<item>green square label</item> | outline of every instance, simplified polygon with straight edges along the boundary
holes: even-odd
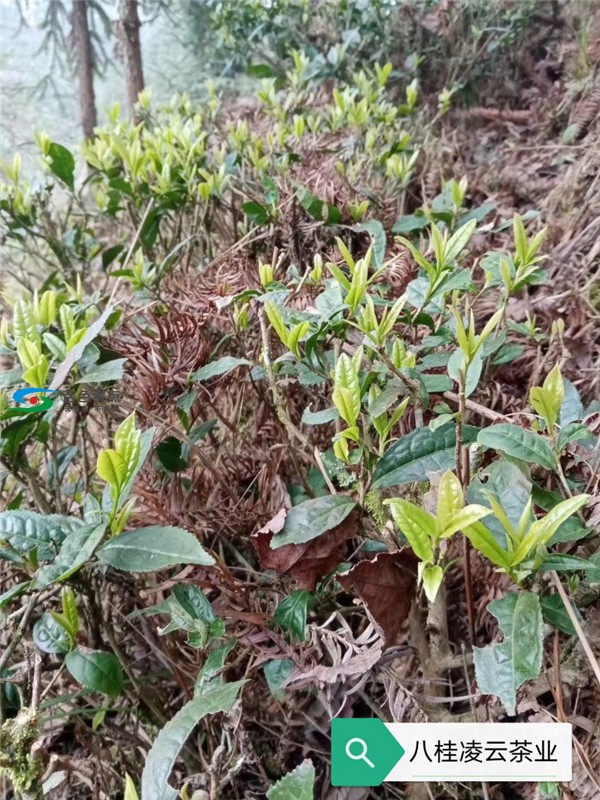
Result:
[[[380,719],[333,719],[331,725],[331,782],[333,786],[379,786],[385,779],[405,753],[404,749]]]

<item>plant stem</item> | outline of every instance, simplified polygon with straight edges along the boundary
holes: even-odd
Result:
[[[462,486],[464,496],[466,493],[470,478],[469,452],[468,447],[464,447],[464,426],[467,412],[466,401],[466,369],[459,372],[459,391],[458,395],[459,407],[456,428],[456,474]],[[463,553],[463,569],[468,620],[468,628],[471,645],[475,645],[475,622],[470,555],[470,541],[463,535],[462,547]]]

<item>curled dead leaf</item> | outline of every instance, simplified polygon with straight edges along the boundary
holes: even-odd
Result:
[[[264,569],[272,569],[279,575],[288,575],[296,580],[300,589],[314,590],[318,581],[340,563],[346,555],[344,544],[358,533],[358,511],[352,511],[341,524],[313,540],[300,544],[285,545],[275,550],[271,549],[271,538],[283,529],[287,513],[286,509],[281,509],[265,526],[251,536],[251,540]]]
[[[416,593],[417,579],[417,559],[411,551],[404,550],[399,552],[378,554],[374,559],[360,561],[348,571],[339,575],[338,579],[345,590],[356,592],[362,601],[369,617],[376,629],[384,639],[388,646],[395,644],[405,621],[408,616]]]

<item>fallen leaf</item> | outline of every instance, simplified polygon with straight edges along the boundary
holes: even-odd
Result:
[[[351,512],[341,524],[317,538],[301,544],[292,544],[283,546],[275,550],[271,549],[271,541],[274,535],[283,529],[287,512],[282,508],[264,527],[250,537],[259,558],[263,569],[272,569],[279,575],[289,575],[296,580],[299,588],[313,591],[318,581],[340,563],[345,557],[344,543],[358,532],[358,511]]]
[[[417,559],[408,549],[399,552],[378,554],[374,559],[360,561],[350,570],[337,576],[338,580],[346,591],[356,591],[363,603],[368,615],[376,629],[384,639],[388,646],[396,643],[403,625],[408,616],[416,592],[417,578]]]
[[[337,684],[341,682],[363,685],[369,673],[382,656],[384,641],[371,623],[359,635],[355,635],[348,623],[339,613],[335,612],[321,626],[309,625],[311,643],[315,652],[319,653],[319,663],[308,670],[296,668],[285,682],[285,686],[299,686],[319,684]],[[356,686],[351,690],[347,689],[347,695],[357,690]]]

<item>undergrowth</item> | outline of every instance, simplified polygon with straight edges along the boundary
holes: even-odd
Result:
[[[0,462],[5,509],[0,515],[4,626],[10,635],[0,660],[0,769],[23,799],[54,795],[66,781],[71,795],[137,798],[293,797],[329,785],[326,729],[332,716],[379,714],[387,720],[480,721],[530,717],[561,670],[580,688],[600,677],[597,661],[583,627],[598,602],[598,404],[570,369],[563,317],[547,325],[514,309],[549,288],[547,233],[536,213],[503,215],[496,202],[478,202],[467,175],[450,175],[429,195],[426,171],[437,164],[453,87],[424,99],[414,69],[375,62],[324,84],[308,54],[298,49],[262,81],[255,104],[241,116],[222,106],[213,88],[201,106],[182,96],[160,109],[142,94],[135,123],[122,118],[118,108],[77,155],[38,133],[42,178],[32,185],[21,177],[19,156],[6,166],[0,208],[6,257],[5,296],[10,306],[0,328],[2,371]],[[74,743],[64,747],[56,768],[40,743],[71,733]],[[511,372],[525,377],[511,386],[513,411],[502,406],[502,388]],[[100,760],[64,770],[63,762],[100,751]],[[554,689],[557,718],[566,719],[561,689]],[[315,722],[306,750],[302,730],[308,717]],[[288,730],[272,722],[300,715]],[[468,796],[457,786],[441,796]]]

